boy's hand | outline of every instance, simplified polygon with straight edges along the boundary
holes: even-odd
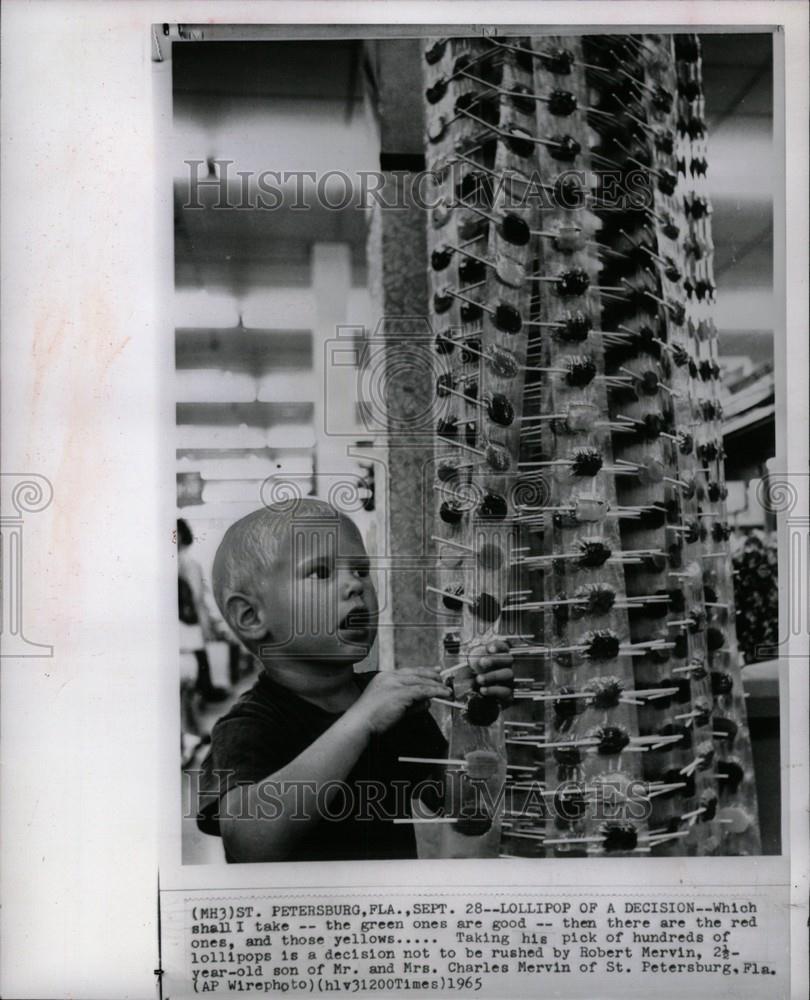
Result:
[[[486,643],[471,649],[468,655],[468,664],[476,676],[475,685],[480,694],[497,698],[504,706],[512,701],[514,681],[514,676],[512,668],[513,658],[508,644],[505,640],[491,639]]]
[[[451,690],[441,681],[438,668],[406,668],[378,673],[368,685],[361,696],[348,711],[359,716],[371,734],[379,734],[390,728],[410,709],[435,697],[451,698]]]

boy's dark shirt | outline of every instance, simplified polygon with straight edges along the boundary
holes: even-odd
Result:
[[[411,788],[430,778],[441,781],[447,768],[399,762],[399,756],[446,757],[447,744],[428,710],[410,713],[383,734],[373,737],[344,781],[353,788],[355,803],[368,803],[371,797],[359,789],[357,781],[375,781],[382,790],[379,803],[364,806],[367,819],[356,819],[357,806],[346,819],[321,820],[300,839],[286,860],[358,860],[416,858],[416,844],[412,823],[396,824],[379,816],[410,816]],[[215,725],[212,732],[212,746],[203,764],[199,790],[197,823],[202,832],[219,835],[217,811],[222,797],[238,784],[256,784],[284,767],[320,737],[344,713],[330,713],[262,675],[256,682]],[[349,812],[349,801],[339,789],[326,808],[331,815]],[[429,788],[420,796],[431,809],[438,810],[442,799]],[[362,691],[376,674],[355,674],[355,680]],[[314,794],[301,792],[301,802],[313,802]],[[393,781],[408,783],[397,792]]]

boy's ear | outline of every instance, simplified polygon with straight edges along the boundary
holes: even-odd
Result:
[[[260,607],[247,595],[237,592],[228,596],[226,604],[227,619],[238,635],[247,640],[257,642],[268,637],[268,630]]]

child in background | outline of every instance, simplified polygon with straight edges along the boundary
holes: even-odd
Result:
[[[446,758],[447,745],[428,709],[430,698],[452,695],[434,666],[356,675],[353,665],[366,657],[376,635],[377,600],[362,539],[354,523],[324,502],[309,499],[260,509],[234,524],[225,534],[214,561],[213,584],[217,605],[233,631],[262,664],[255,684],[214,727],[210,752],[203,766],[198,823],[202,831],[222,835],[227,861],[352,860],[417,857],[413,824],[391,821],[410,815],[412,795],[422,797],[434,809],[438,807],[428,767],[400,762],[400,756]],[[509,702],[512,682],[511,655],[505,642],[496,640],[470,657],[479,692]]]

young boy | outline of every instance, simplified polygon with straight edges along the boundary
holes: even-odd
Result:
[[[445,758],[448,746],[427,709],[431,698],[451,696],[436,666],[355,675],[353,665],[366,657],[376,635],[377,600],[362,539],[353,523],[324,502],[309,499],[257,510],[227,529],[212,567],[216,603],[230,626],[262,665],[257,683],[213,726],[211,750],[203,765],[198,821],[201,831],[221,835],[229,862],[402,858],[417,857],[413,824],[392,822],[410,815],[411,796],[433,788],[428,779],[444,776],[421,764],[400,762],[399,757]],[[505,642],[495,641],[469,657],[479,692],[506,702],[511,698],[511,656]]]

